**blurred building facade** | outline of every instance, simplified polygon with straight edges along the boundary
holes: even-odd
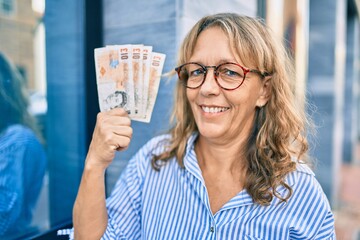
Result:
[[[28,88],[34,90],[36,87],[34,59],[34,46],[36,29],[41,18],[41,15],[33,10],[32,5],[32,1],[10,0],[0,0],[0,50],[12,60],[24,77]]]

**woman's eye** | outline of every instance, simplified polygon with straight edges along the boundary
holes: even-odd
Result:
[[[230,70],[227,70],[225,74],[229,76],[235,76],[240,75],[238,73]]]
[[[190,76],[196,76],[203,75],[204,71],[203,69],[198,69],[190,71]]]
[[[242,77],[244,76],[237,71],[235,71],[228,69],[222,69],[220,72],[221,75],[228,77],[233,77],[235,78]]]

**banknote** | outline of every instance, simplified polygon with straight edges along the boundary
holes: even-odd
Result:
[[[165,54],[154,52],[152,52],[151,57],[150,73],[149,80],[148,95],[147,99],[148,101],[146,107],[146,111],[144,122],[149,122],[151,118],[153,110],[155,104],[161,77],[164,64],[166,56]]]
[[[144,46],[143,49],[143,60],[142,64],[143,78],[143,85],[141,101],[142,108],[141,109],[141,114],[142,118],[145,118],[146,113],[146,109],[148,101],[147,102],[148,96],[149,80],[150,74],[151,56],[152,50],[152,46]]]
[[[109,47],[107,48],[113,48],[118,49],[119,53],[119,60],[123,77],[122,80],[123,87],[124,87],[128,97],[127,102],[128,100],[128,108],[125,110],[128,110],[129,115],[133,114],[134,112],[134,83],[133,79],[132,62],[132,45],[128,44],[126,45],[117,45]]]
[[[141,44],[133,45],[127,44],[125,45],[112,45],[101,48],[96,48],[94,52],[99,102],[101,111],[107,111],[114,108],[123,108],[129,113],[129,117],[134,120],[144,122],[150,122],[157,95],[165,59],[165,54],[152,52],[152,46],[145,46]]]
[[[143,45],[133,45],[132,48],[132,70],[133,74],[134,90],[134,111],[133,115],[136,116],[141,116],[141,108],[140,110],[141,104],[141,98],[143,86],[143,69],[142,71],[143,65],[142,63],[143,59]]]
[[[103,48],[99,48],[94,51],[95,56],[96,74],[100,108],[103,112],[117,107],[121,107],[127,110],[129,109],[128,98],[129,98],[123,83],[123,75],[124,71],[121,69],[119,59],[119,54],[118,50],[114,49]]]

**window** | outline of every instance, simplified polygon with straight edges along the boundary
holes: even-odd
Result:
[[[42,14],[36,13],[32,10],[31,1],[17,1],[17,7],[22,10],[20,15],[14,15],[16,1],[12,0],[0,0],[0,109],[2,113],[0,121],[0,231],[0,239],[27,238],[50,227],[48,219],[49,214],[48,181],[49,177],[48,168],[46,126],[45,120],[46,112],[46,104],[43,71],[45,65],[38,62],[39,59],[44,59],[43,49],[45,48],[44,42],[39,40],[44,39],[42,18]],[[5,17],[12,14],[11,18]]]
[[[15,10],[14,1],[15,0],[0,0],[0,12],[4,14],[5,15],[9,15],[13,14]]]
[[[0,110],[2,114],[0,118],[0,239],[55,239],[58,229],[71,227],[72,209],[80,179],[89,139],[93,127],[92,123],[98,110],[96,96],[96,81],[86,81],[86,75],[94,76],[95,71],[86,67],[93,64],[93,50],[95,46],[90,46],[91,52],[88,56],[83,56],[84,43],[81,39],[85,38],[87,43],[101,37],[101,33],[94,26],[101,26],[100,17],[89,11],[86,17],[95,22],[86,30],[83,18],[87,12],[83,7],[83,1],[73,1],[65,5],[60,1],[47,1],[46,17],[44,17],[45,0],[19,1],[10,1],[0,0]],[[85,4],[87,8],[101,12],[95,4],[101,4],[101,0]],[[9,18],[2,12],[9,10],[13,12],[15,3],[19,13]],[[95,36],[85,36],[88,32]],[[85,115],[91,113],[91,118]],[[63,21],[65,14],[67,21]],[[102,44],[97,41],[96,46]],[[95,86],[88,86],[90,82]]]

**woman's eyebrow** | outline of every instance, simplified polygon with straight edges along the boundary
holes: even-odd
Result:
[[[209,65],[217,65],[227,62],[237,63],[239,62],[232,58],[222,58],[218,60],[215,62],[213,62]],[[202,61],[199,59],[191,59],[187,62],[194,62],[198,63],[202,65],[207,65],[209,64],[204,64],[204,61]]]

